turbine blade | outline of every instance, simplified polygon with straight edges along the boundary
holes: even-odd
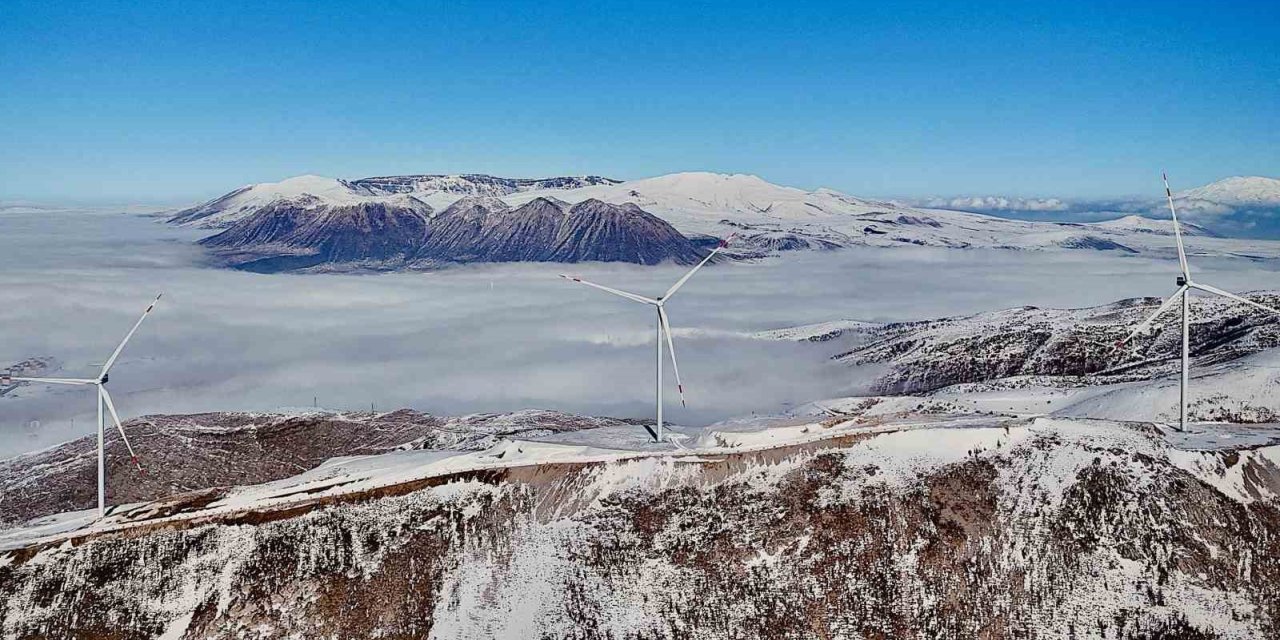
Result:
[[[1244,303],[1276,315],[1280,315],[1280,310],[1255,302],[1238,295],[1230,293],[1212,286],[1196,283],[1192,283],[1190,286],[1203,291],[1231,299]]]
[[[663,330],[665,336],[673,367],[674,374],[677,384],[678,391],[681,399],[682,407],[687,407],[682,384],[680,377],[674,345],[668,318],[664,308],[659,306],[659,315]]]
[[[36,382],[52,384],[73,385],[89,385],[96,384],[98,380],[80,379],[52,378],[14,377],[13,377],[11,379],[15,381],[32,382]]]
[[[635,301],[647,304],[658,305],[657,301],[646,297],[590,282],[577,277],[561,274],[560,277],[575,282]]]
[[[1180,265],[1184,277],[1189,281],[1190,277],[1188,262],[1186,256],[1179,222],[1170,187],[1167,178],[1167,174],[1162,172],[1162,179],[1164,183],[1168,205],[1171,212],[1174,227]]]
[[[675,283],[662,297],[663,300],[669,299],[673,295],[701,268],[715,255],[722,249],[728,246],[729,242],[736,236],[732,234],[724,239],[700,262]]]
[[[104,386],[99,385],[99,391],[120,434],[131,456],[131,460],[141,474],[146,475],[145,469],[141,465],[137,456],[128,439],[110,395]]]
[[[1184,285],[1178,289],[1178,291],[1162,303],[1160,307],[1149,317],[1141,323],[1124,339],[1117,344],[1117,347],[1122,346],[1139,334],[1145,331],[1151,326],[1153,322],[1171,308],[1181,295],[1186,293],[1188,286]]]
[[[159,294],[155,299],[146,309],[132,328],[126,335],[106,362],[101,371],[99,378],[106,376],[126,345],[161,298],[163,294]]]

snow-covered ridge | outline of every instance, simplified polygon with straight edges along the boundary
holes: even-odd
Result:
[[[308,209],[331,205],[348,205],[368,202],[421,203],[438,210],[463,197],[498,197],[531,190],[550,191],[600,184],[611,184],[617,181],[596,176],[535,179],[514,179],[475,174],[462,175],[427,175],[376,177],[350,181],[313,175],[305,175],[286,179],[279,182],[247,185],[218,198],[178,212],[170,219],[171,223],[208,228],[223,228],[270,205],[289,202]]]

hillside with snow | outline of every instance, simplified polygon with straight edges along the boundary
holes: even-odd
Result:
[[[177,494],[219,487],[257,484],[286,478],[318,466],[333,457],[378,455],[395,451],[418,449],[476,451],[492,447],[506,437],[539,437],[586,428],[628,425],[626,420],[584,417],[549,411],[529,410],[512,413],[436,416],[406,409],[387,413],[343,413],[316,409],[282,414],[229,412],[188,415],[150,415],[127,421],[131,442],[141,451],[146,473],[139,473],[128,456],[125,445],[113,429],[107,433],[108,477],[107,494],[111,503],[148,502]],[[4,487],[4,499],[0,501],[0,529],[35,518],[90,508],[96,504],[96,441],[87,436],[54,447],[0,461],[0,487]]]
[[[819,419],[766,420],[677,432],[685,443],[679,448],[634,447],[626,427],[605,426],[528,439],[513,438],[473,452],[413,450],[334,459],[310,471],[265,484],[192,493],[118,508],[100,522],[87,513],[46,518],[0,534],[0,630],[14,637],[472,637],[698,638],[915,636],[1060,637],[1096,633],[1112,638],[1268,638],[1280,631],[1280,542],[1272,525],[1280,516],[1280,431],[1256,429],[1244,440],[1218,428],[1182,438],[1139,424],[1040,418],[849,414]]]
[[[933,411],[1063,417],[1177,423],[1180,365],[1180,317],[1176,312],[1163,315],[1150,330],[1120,348],[1115,344],[1159,306],[1159,298],[1139,298],[1083,309],[1016,308],[959,317],[881,324],[845,320],[757,333],[757,339],[807,341],[850,368],[850,380],[876,396],[877,411],[929,409]],[[1219,298],[1199,298],[1194,302],[1191,335],[1192,376],[1189,403],[1191,421],[1257,425],[1280,422],[1280,318]],[[1258,292],[1244,295],[1263,304],[1280,305],[1280,293]],[[837,404],[844,406],[859,405],[865,398],[852,398]]]

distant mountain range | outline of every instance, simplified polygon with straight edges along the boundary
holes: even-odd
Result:
[[[477,174],[392,176],[347,180],[310,176],[248,186],[173,215],[171,223],[224,231],[203,241],[220,264],[256,271],[432,268],[455,263],[506,261],[622,261],[643,264],[692,262],[700,256],[696,244],[733,233],[742,237],[733,252],[740,257],[796,250],[821,250],[855,246],[918,246],[1028,250],[1084,250],[1173,255],[1172,228],[1168,222],[1134,215],[1096,223],[1025,221],[951,210],[912,207],[896,203],[859,198],[828,189],[809,191],[772,184],[754,176],[693,172],[624,182],[597,176],[518,179]],[[1197,238],[1192,251],[1257,258],[1280,258],[1280,243],[1223,239],[1199,225],[1185,224],[1186,233]],[[1264,179],[1232,179],[1178,196],[1182,198],[1227,198],[1228,193],[1252,201],[1271,197]]]
[[[1280,237],[1280,179],[1253,176],[1227,178],[1204,186],[1173,192],[1181,218],[1199,223],[1214,231],[1230,237],[1272,239]],[[1128,214],[1135,214],[1168,220],[1167,204],[1156,175],[1148,196],[1121,198],[1035,198],[994,195],[907,199],[900,203],[911,206],[971,211],[1027,220],[1088,222],[1111,219]]]

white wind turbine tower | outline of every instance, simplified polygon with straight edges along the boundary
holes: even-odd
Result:
[[[663,395],[662,374],[663,346],[664,336],[668,347],[682,407],[686,405],[680,379],[671,331],[665,304],[691,277],[715,255],[728,245],[732,235],[722,241],[700,262],[681,278],[660,297],[650,298],[589,282],[574,276],[561,274],[561,277],[641,303],[649,305],[656,309],[656,424],[655,440],[661,443],[663,424]]]
[[[1238,301],[1279,316],[1280,310],[1255,302],[1212,286],[1199,283],[1192,280],[1190,273],[1174,202],[1166,175],[1162,174],[1167,200],[1173,223],[1181,272],[1176,281],[1178,289],[1148,318],[1140,324],[1123,340],[1116,345],[1121,347],[1138,335],[1148,330],[1155,320],[1171,308],[1176,301],[1181,301],[1181,360],[1179,429],[1185,431],[1187,427],[1188,417],[1188,392],[1190,361],[1189,336],[1190,326],[1190,297],[1193,289]]]
[[[133,463],[141,473],[145,473],[124,431],[119,416],[106,386],[108,382],[110,370],[128,342],[161,298],[162,293],[150,304],[105,363],[95,379],[11,377],[16,381],[45,383],[49,384],[83,386],[96,386],[98,399],[97,408],[98,429],[97,433],[98,453],[98,505],[99,517],[105,516],[105,504],[106,476],[104,443],[105,429],[104,405],[109,412],[129,452]]]

